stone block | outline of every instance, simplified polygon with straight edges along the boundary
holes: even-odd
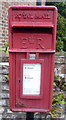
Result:
[[[11,108],[10,107],[9,99],[0,99],[0,106],[4,108],[5,110],[5,107]]]
[[[63,74],[66,74],[66,65],[64,65],[61,70],[62,75]]]
[[[0,82],[0,96],[2,92],[2,82]],[[1,100],[1,95],[0,98]]]
[[[12,114],[8,114],[6,113],[2,115],[2,120],[16,120],[15,117],[16,116]]]
[[[2,84],[2,90],[7,91],[9,91],[9,87],[8,84]]]
[[[10,100],[8,98],[6,101],[6,106],[10,108]]]
[[[6,100],[1,99],[0,102],[0,106],[6,106]]]
[[[0,98],[4,99],[8,99],[9,97],[9,93],[1,93],[0,96]]]
[[[0,114],[0,120],[2,120],[2,114]]]
[[[3,74],[3,72],[1,68],[0,70],[0,74]]]
[[[7,113],[12,114],[13,112],[9,109],[7,109]]]
[[[2,83],[2,74],[0,74],[0,83]]]
[[[7,81],[6,76],[4,75],[2,75],[2,83],[6,83]]]
[[[9,62],[8,61],[8,59],[9,55],[3,52],[2,53],[2,62]],[[5,41],[4,40],[4,42],[5,42]],[[5,63],[5,64],[6,64],[7,63]]]
[[[9,73],[8,69],[4,69],[2,70],[4,75],[8,75]]]
[[[64,65],[65,61],[65,58],[60,56],[56,56],[55,59],[55,63],[63,63]]]
[[[1,115],[4,111],[4,108],[2,107],[0,107],[0,113]]]
[[[9,73],[8,64],[6,63],[0,63],[0,74],[4,74],[4,75]]]

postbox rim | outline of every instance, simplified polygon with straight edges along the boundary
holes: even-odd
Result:
[[[51,110],[51,108],[47,109],[40,109],[36,108],[38,109],[33,108],[35,109],[29,108],[22,108],[18,109],[18,108],[13,107],[9,109],[13,112],[18,112],[16,111],[21,112],[50,112]]]
[[[10,5],[9,10],[15,9],[13,10],[19,9],[17,10],[22,9],[29,10],[27,9],[31,10],[29,9],[34,10],[32,9],[36,10],[40,10],[43,9],[41,10],[45,9],[43,10],[48,9],[56,10],[57,11],[58,10],[56,6],[22,6],[12,5],[14,6],[11,6]]]

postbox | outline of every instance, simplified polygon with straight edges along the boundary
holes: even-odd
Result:
[[[52,101],[53,80],[54,78],[54,57],[55,53],[56,35],[56,31],[57,15],[57,11],[56,7],[50,7],[46,6],[42,7],[38,6],[34,7],[22,6],[14,6],[9,8],[9,51],[9,56],[10,70],[9,68],[10,74],[10,107],[12,111],[29,112],[47,112],[51,111]]]

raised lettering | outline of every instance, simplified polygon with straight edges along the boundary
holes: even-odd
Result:
[[[24,19],[28,19],[28,17],[26,13],[23,13],[22,15]]]
[[[44,49],[43,42],[43,41],[40,37],[37,41],[37,49],[41,48]]]
[[[22,48],[27,49],[28,47],[28,39],[27,38],[23,38],[22,41]]]
[[[16,20],[21,21],[21,14],[17,14],[15,17],[15,19],[18,19]]]
[[[23,19],[39,19],[37,20],[42,19],[50,19],[51,18],[50,13],[37,14],[32,14],[23,12],[19,14],[17,14],[15,15],[15,19],[18,19],[16,20],[21,21]]]
[[[25,49],[31,49],[29,48],[33,49],[31,48],[37,49],[44,49],[43,40],[42,38],[33,38],[27,37],[29,38],[21,38],[22,47],[20,48]],[[34,47],[35,47],[36,48],[34,48]]]
[[[29,44],[34,44],[34,42],[35,38],[28,38],[29,42]]]

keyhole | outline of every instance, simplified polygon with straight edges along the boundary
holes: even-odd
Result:
[[[20,84],[20,79],[19,82]]]

